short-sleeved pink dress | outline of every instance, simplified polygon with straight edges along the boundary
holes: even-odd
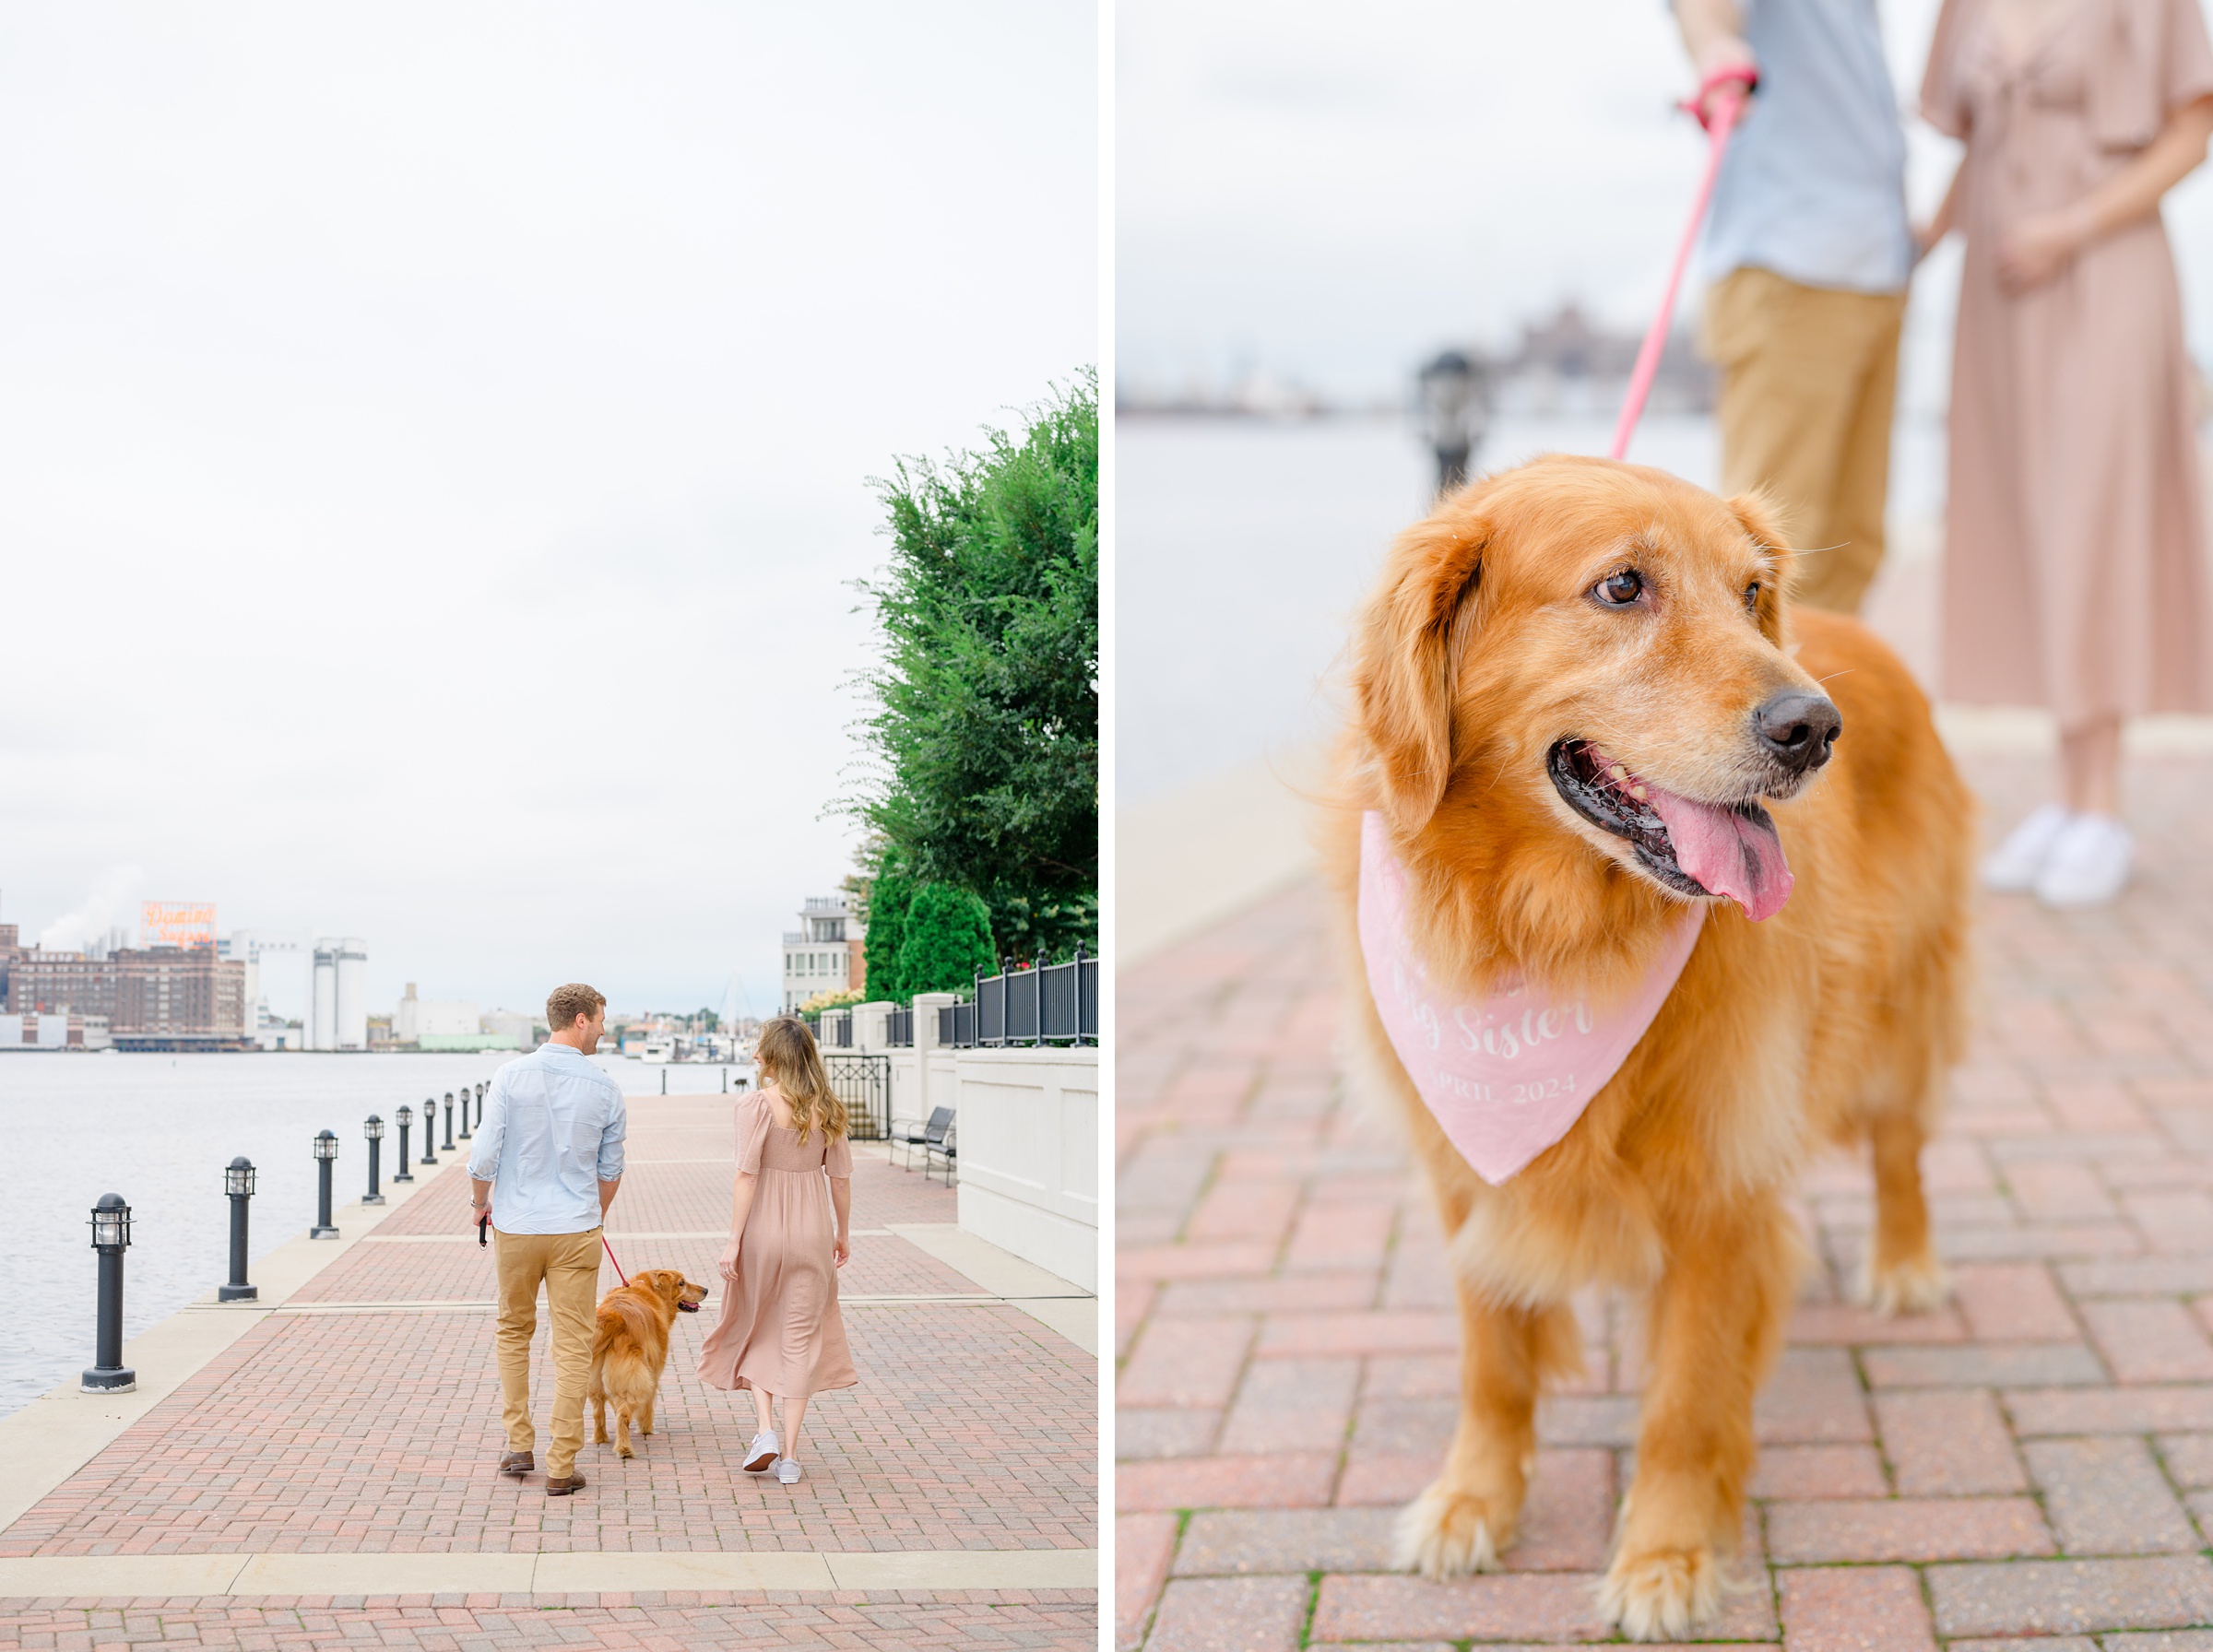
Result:
[[[776,1127],[767,1096],[757,1092],[740,1100],[736,1107],[738,1169],[759,1178],[740,1245],[738,1281],[725,1285],[720,1319],[703,1345],[698,1371],[704,1382],[726,1389],[754,1387],[777,1396],[800,1398],[858,1383],[839,1311],[829,1178],[850,1179],[852,1161],[847,1139],[812,1130],[803,1142],[797,1128]]]
[[[1952,387],[1942,658],[1946,697],[1974,702],[2050,706],[2065,729],[2150,712],[2213,710],[2213,603],[2209,603],[2204,506],[2177,278],[2167,236],[2157,213],[2098,239],[2045,283],[2014,293],[1999,280],[1998,248],[2012,225],[2081,199],[2133,159],[2180,107],[2213,91],[2213,52],[2197,0],[2068,0],[2027,51],[2011,54],[1991,24],[1989,0],[1946,0],[1930,53],[1922,111],[1936,129],[1965,140],[1959,217],[1965,236]]]

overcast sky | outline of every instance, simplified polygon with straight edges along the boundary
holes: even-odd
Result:
[[[776,999],[780,931],[849,869],[853,827],[822,813],[840,789],[868,634],[848,583],[882,563],[871,478],[906,455],[968,444],[1096,358],[1095,11],[1079,0],[932,0],[929,6],[928,5],[10,5],[0,16],[0,917],[59,943],[134,914],[140,897],[215,902],[220,925],[366,937],[373,1010],[400,990],[529,1007],[561,980],[592,980],[621,1008],[719,1006],[734,979],[756,1011]]]
[[[1572,295],[1612,322],[1641,332],[1657,301],[1703,157],[1704,136],[1672,107],[1693,85],[1665,0],[1122,0],[1118,9],[1118,358],[1120,374],[1171,386],[1260,368],[1346,395],[1398,393],[1418,361],[1448,341],[1510,342],[1520,325]],[[2201,172],[2170,197],[2195,340],[2213,343],[2213,179]],[[1882,0],[1879,7],[1901,107],[1911,116],[1938,0]],[[1910,117],[1910,194],[1923,212],[1934,206],[1953,167],[1956,147]],[[1956,267],[1940,257],[1916,284],[1914,321],[1923,339],[1948,316]],[[1911,391],[1925,402],[1946,353],[1939,341],[1916,352],[1923,370]]]

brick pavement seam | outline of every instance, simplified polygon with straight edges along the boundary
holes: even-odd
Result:
[[[390,1596],[438,1593],[566,1596],[702,1589],[822,1591],[850,1590],[1056,1589],[1096,1590],[1100,1553],[1095,1548],[922,1551],[588,1552],[373,1554],[265,1552],[172,1555],[0,1557],[0,1600],[114,1598],[161,1599],[315,1595]]]

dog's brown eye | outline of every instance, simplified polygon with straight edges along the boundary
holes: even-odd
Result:
[[[1756,582],[1747,586],[1745,593],[1745,604],[1748,609],[1757,609],[1761,586]]]
[[[1600,583],[1594,593],[1600,600],[1613,606],[1625,606],[1634,603],[1643,589],[1641,578],[1635,570],[1624,570],[1610,575]]]

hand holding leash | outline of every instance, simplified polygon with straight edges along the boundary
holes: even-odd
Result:
[[[487,1231],[491,1212],[487,1210],[479,1214],[477,1225],[479,1247],[484,1248],[488,1246]]]
[[[1652,384],[1670,328],[1682,278],[1709,203],[1732,129],[1757,82],[1757,71],[1750,65],[1731,65],[1707,75],[1695,98],[1680,106],[1698,119],[1710,136],[1710,150],[1689,219],[1675,254],[1661,304],[1637,358],[1609,452],[1610,458],[1623,460]]]

